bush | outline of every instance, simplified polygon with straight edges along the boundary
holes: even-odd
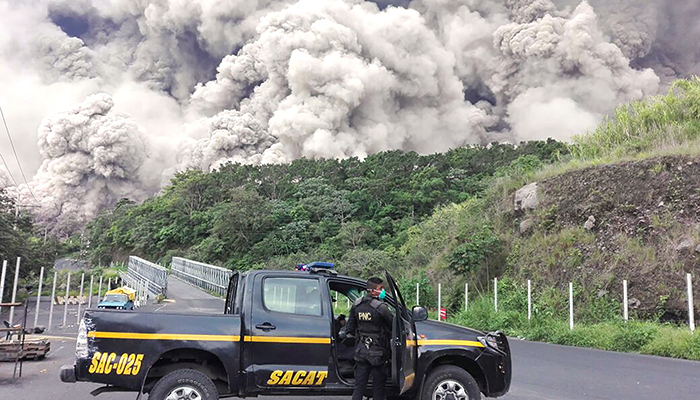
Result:
[[[437,296],[430,283],[425,271],[421,271],[417,274],[403,274],[397,277],[398,281],[399,289],[402,294],[407,305],[414,305],[415,301],[416,284],[420,284],[419,300],[422,306],[429,308],[437,308]]]
[[[641,348],[642,353],[661,356],[679,358],[684,358],[694,360],[700,360],[700,335],[696,334],[692,334],[686,329],[681,329],[668,325],[664,325],[660,327],[657,335],[648,343]]]
[[[595,348],[605,350],[627,352],[637,352],[646,354],[695,360],[700,360],[700,335],[692,335],[687,328],[660,324],[656,322],[631,321],[625,322],[618,317],[594,323],[577,321],[574,329],[570,330],[566,318],[556,317],[548,313],[540,313],[533,315],[532,320],[527,321],[526,305],[517,298],[524,298],[521,288],[507,279],[503,279],[503,284],[499,289],[499,312],[494,311],[493,300],[490,296],[481,296],[470,302],[469,310],[461,312],[450,318],[450,322],[482,331],[502,331],[509,335],[528,340],[547,342],[564,345]]]

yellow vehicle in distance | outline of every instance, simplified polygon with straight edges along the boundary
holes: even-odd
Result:
[[[103,300],[98,303],[97,308],[102,309],[132,310],[134,309],[134,302],[136,295],[136,291],[137,290],[124,286],[106,292]]]

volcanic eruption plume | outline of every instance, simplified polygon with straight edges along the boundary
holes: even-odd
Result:
[[[44,119],[39,129],[39,150],[44,160],[31,185],[42,206],[38,216],[43,220],[51,222],[54,230],[62,234],[77,229],[94,216],[106,204],[110,204],[123,197],[141,197],[144,189],[140,184],[139,171],[147,156],[142,130],[131,118],[112,112],[114,104],[109,95],[97,94],[88,97],[84,102],[64,112],[60,112]]]
[[[365,156],[382,150],[399,149],[430,153],[468,144],[553,138],[567,140],[594,127],[619,104],[665,90],[672,80],[700,72],[700,2],[681,0],[665,3],[649,0],[385,0],[373,2],[358,0],[150,1],[43,0],[31,3],[0,0],[0,22],[8,34],[0,38],[0,83],[3,105],[15,135],[22,161],[35,176],[30,183],[42,205],[38,219],[54,226],[56,232],[69,233],[124,195],[138,201],[153,193],[175,172],[186,168],[213,169],[226,162],[277,163],[300,158]],[[26,186],[9,190],[24,199],[32,198]],[[0,141],[0,149],[6,157],[6,144]]]

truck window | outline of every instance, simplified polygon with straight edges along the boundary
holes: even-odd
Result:
[[[352,300],[347,294],[331,289],[331,297],[333,304],[333,313],[335,316],[342,315],[340,314],[347,316],[354,302],[354,299],[360,295],[355,295]]]
[[[365,290],[364,286],[360,286],[343,282],[338,282],[330,281],[329,283],[330,295],[333,302],[333,312],[334,316],[343,315],[349,315],[350,310],[356,299],[365,295]],[[395,314],[394,299],[387,295],[385,301],[392,313]]]
[[[321,293],[319,283],[317,279],[286,278],[266,278],[263,282],[263,302],[265,307],[271,311],[304,315],[318,316],[322,315],[321,308]]]

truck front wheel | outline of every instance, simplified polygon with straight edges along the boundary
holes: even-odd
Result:
[[[182,369],[170,373],[161,378],[154,386],[149,395],[149,400],[219,400],[218,392],[213,382],[207,376],[200,372],[190,369]]]
[[[465,370],[456,366],[440,366],[430,373],[426,381],[421,395],[420,400],[481,400],[481,395],[479,387],[475,379]]]

